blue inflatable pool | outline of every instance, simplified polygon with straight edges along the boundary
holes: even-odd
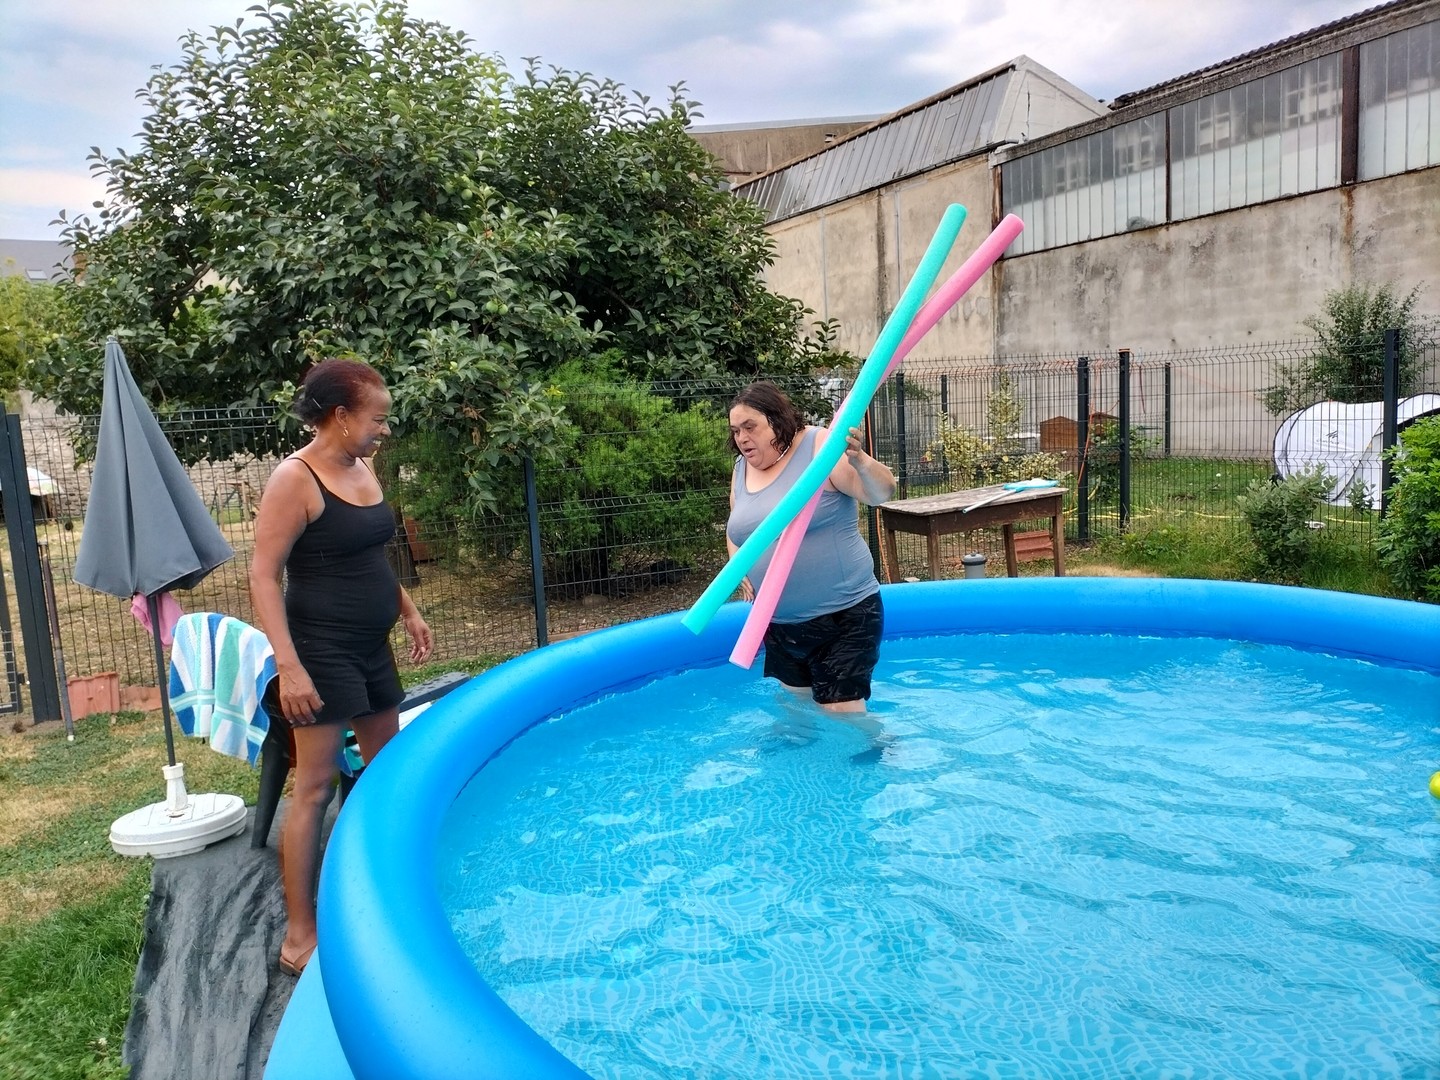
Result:
[[[338,822],[325,857],[320,886],[320,949],[297,986],[268,1060],[266,1080],[360,1080],[582,1077],[580,1071],[518,1018],[485,983],[453,937],[436,888],[437,843],[445,811],[488,760],[524,729],[580,701],[676,670],[725,663],[748,608],[731,603],[700,636],[689,633],[675,614],[605,630],[535,651],[473,679],[417,718],[368,771]],[[1440,607],[1354,595],[1264,585],[1164,579],[1038,578],[908,584],[885,587],[887,636],[1009,632],[1195,635],[1287,645],[1440,673]]]

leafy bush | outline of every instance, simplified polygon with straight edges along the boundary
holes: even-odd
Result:
[[[612,351],[562,366],[555,378],[567,423],[560,431],[557,463],[537,475],[543,549],[547,554],[547,576],[554,584],[581,586],[577,591],[620,591],[680,572],[717,545],[714,527],[722,518],[731,457],[725,442],[725,423],[717,408],[704,402],[684,407],[619,374],[621,359]]]
[[[1305,569],[1316,553],[1318,531],[1311,524],[1316,518],[1323,499],[1333,482],[1323,470],[1317,469],[1279,479],[1252,481],[1238,500],[1243,518],[1249,527],[1254,549],[1254,566],[1259,575],[1274,582],[1296,584],[1301,582]]]
[[[40,353],[52,335],[62,330],[62,312],[55,287],[49,283],[33,282],[21,275],[0,277],[0,393],[9,397],[22,382],[32,357]]]
[[[725,422],[717,406],[704,401],[685,406],[622,374],[623,359],[612,350],[562,365],[539,394],[560,417],[546,459],[535,464],[541,541],[548,586],[568,594],[615,593],[675,578],[719,544],[714,528],[723,518],[731,456],[725,442]],[[472,556],[504,558],[527,546],[525,492],[520,468],[510,468],[489,512],[469,514],[465,478],[452,464],[465,448],[453,446],[445,431],[409,434],[386,448],[387,479],[409,516],[437,523],[436,534],[458,533]]]
[[[1098,420],[1092,425],[1085,459],[1084,474],[1090,485],[1090,497],[1100,499],[1118,494],[1121,457],[1121,427],[1117,420]],[[1130,430],[1129,455],[1132,462],[1146,457],[1159,443],[1158,438],[1150,434],[1144,427],[1131,425]]]
[[[1007,374],[1001,372],[986,402],[986,423],[988,436],[982,436],[942,417],[939,438],[930,448],[931,455],[940,454],[953,479],[962,487],[979,487],[1039,477],[1059,479],[1064,476],[1062,455],[1055,453],[1026,451],[1018,434],[1024,409]]]
[[[1377,528],[1376,551],[1398,589],[1410,597],[1440,601],[1440,418],[1426,418],[1410,425],[1402,432],[1400,443],[1387,453],[1393,466],[1395,480],[1389,490],[1388,512]]]
[[[1265,390],[1262,401],[1273,414],[1285,415],[1323,400],[1364,403],[1382,398],[1385,330],[1399,330],[1401,396],[1413,393],[1423,367],[1422,354],[1437,343],[1436,325],[1415,314],[1420,285],[1401,298],[1392,283],[1376,286],[1361,283],[1326,293],[1321,312],[1302,323],[1319,338],[1314,352],[1296,361],[1276,365],[1277,383]]]

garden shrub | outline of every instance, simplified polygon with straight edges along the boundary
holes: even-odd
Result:
[[[1377,527],[1376,551],[1398,590],[1410,597],[1440,602],[1440,418],[1427,418],[1409,425],[1402,434],[1399,444],[1387,453],[1393,468],[1394,480],[1390,488],[1386,515]]]
[[[546,586],[565,595],[614,594],[675,579],[704,555],[724,550],[714,526],[723,520],[732,458],[725,442],[726,423],[717,405],[700,401],[686,406],[623,374],[613,350],[559,366],[542,393],[560,415],[545,459],[534,464]],[[463,553],[478,562],[511,558],[528,550],[526,499],[521,466],[495,460],[496,493],[492,510],[476,513],[465,484],[472,478],[454,467],[460,453],[448,431],[421,431],[397,438],[384,449],[387,488],[429,536],[454,537]]]
[[[1282,416],[1326,399],[1352,403],[1378,400],[1382,397],[1385,330],[1396,329],[1399,333],[1401,397],[1416,392],[1423,369],[1423,354],[1437,343],[1437,323],[1416,312],[1422,286],[1417,285],[1402,297],[1394,283],[1375,285],[1362,282],[1326,293],[1320,312],[1304,320],[1303,325],[1317,336],[1312,352],[1298,360],[1278,362],[1273,369],[1277,382],[1263,391],[1262,401],[1270,412]]]
[[[986,402],[986,428],[989,435],[983,436],[942,417],[938,440],[929,448],[932,455],[941,455],[953,481],[963,488],[986,486],[1034,478],[1063,479],[1063,457],[1059,453],[1026,451],[1018,434],[1024,409],[1007,374],[1001,372]]]
[[[1252,481],[1238,500],[1242,515],[1248,526],[1254,547],[1254,568],[1261,577],[1277,583],[1298,584],[1316,552],[1319,531],[1310,524],[1316,520],[1323,499],[1333,482],[1321,468],[1283,478]]]
[[[713,527],[722,520],[732,458],[725,441],[726,423],[718,408],[705,402],[684,406],[623,375],[613,350],[562,366],[553,380],[564,404],[558,462],[537,472],[542,550],[547,554],[546,578],[556,586],[575,585],[570,591],[616,592],[670,578],[693,565],[697,558],[724,549]]]
[[[1097,499],[1116,496],[1119,488],[1121,453],[1121,427],[1118,421],[1103,419],[1093,423],[1085,458],[1084,474],[1090,485],[1090,497]],[[1145,458],[1159,444],[1159,440],[1143,427],[1132,425],[1129,430],[1129,455],[1132,462]]]

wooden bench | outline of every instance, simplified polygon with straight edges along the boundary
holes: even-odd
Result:
[[[1064,535],[1063,504],[1066,488],[1059,486],[1009,492],[1002,484],[888,502],[878,505],[890,580],[894,581],[898,572],[896,534],[902,532],[926,537],[930,576],[935,581],[941,579],[940,538],[946,535],[999,525],[1002,530],[1008,577],[1017,577],[1019,561],[1014,526],[1016,522],[1038,518],[1050,518],[1048,539],[1056,576],[1064,576]]]

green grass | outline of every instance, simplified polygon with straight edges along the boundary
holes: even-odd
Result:
[[[92,715],[78,720],[73,743],[56,724],[0,738],[0,1077],[4,1080],[123,1080],[129,1070],[121,1064],[122,1041],[141,947],[152,860],[117,856],[109,846],[109,829],[115,818],[165,797],[161,768],[167,761],[163,725],[157,712]],[[185,765],[188,790],[234,793],[253,806],[258,793],[258,770],[184,736],[176,729],[176,756]],[[488,657],[433,664],[404,675],[411,685],[449,670],[482,671],[501,658]]]
[[[57,725],[0,740],[0,898],[0,1075],[9,1080],[108,1080],[126,1075],[120,1056],[133,979],[140,952],[151,865],[149,859],[126,859],[114,854],[108,842],[109,825],[119,816],[165,797],[161,767],[167,762],[162,722],[156,714],[126,713],[81,718],[71,743]],[[259,783],[256,771],[177,733],[177,760],[184,761],[189,789],[231,791],[253,803]]]
[[[129,1011],[131,989],[140,952],[150,876],[149,860],[135,860],[126,870],[119,885],[58,910],[35,923],[0,926],[0,1074],[8,1080],[120,1080],[130,1072],[120,1059],[123,1034]]]
[[[1253,544],[1237,499],[1254,480],[1267,480],[1273,472],[1269,461],[1148,457],[1132,463],[1130,517],[1122,531],[1114,482],[1091,497],[1088,509],[1089,541],[1075,540],[1078,512],[1074,476],[1067,478],[1067,564],[1074,572],[1117,570],[1165,576],[1222,580],[1260,580],[1255,570]],[[1298,570],[1299,583],[1309,587],[1382,596],[1399,595],[1373,551],[1376,514],[1323,504],[1316,509],[1316,520],[1324,524],[1316,533],[1311,557]],[[923,554],[917,541],[903,540],[902,562],[911,573],[923,573]],[[1048,561],[1029,567],[1022,572],[1048,572]],[[910,495],[929,494],[931,489],[911,488]]]

